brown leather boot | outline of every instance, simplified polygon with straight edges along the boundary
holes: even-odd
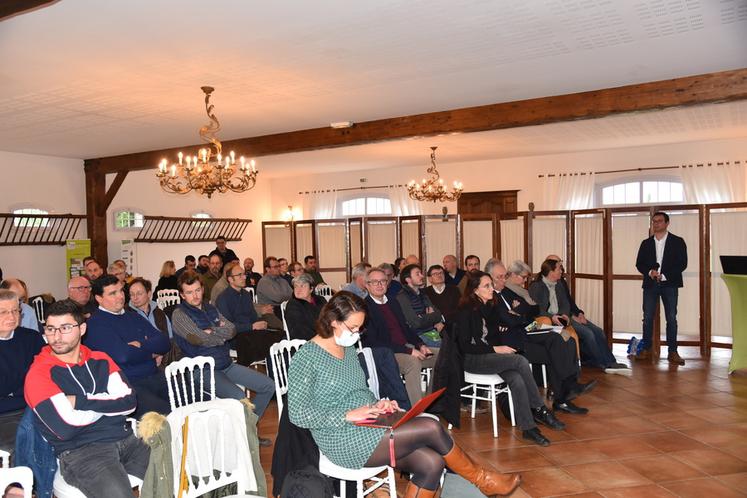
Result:
[[[484,494],[488,496],[503,495],[507,495],[513,492],[520,483],[521,479],[519,474],[503,474],[485,469],[479,466],[455,443],[451,451],[443,457],[445,462],[449,468],[475,485]]]
[[[409,482],[405,491],[404,498],[432,498],[436,496],[437,491],[433,491],[418,487],[411,482]]]

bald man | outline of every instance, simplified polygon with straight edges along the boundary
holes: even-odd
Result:
[[[587,319],[583,311],[577,305],[564,278],[565,270],[562,264],[562,260],[557,254],[550,254],[544,259],[558,262],[561,269],[561,277],[557,284],[560,291],[564,292],[570,305],[570,323],[579,336],[581,359],[585,365],[604,370],[607,374],[616,374],[631,376],[632,372],[626,364],[617,362],[608,344],[607,337],[604,330]]]
[[[91,287],[91,282],[86,277],[78,276],[70,279],[67,286],[68,298],[77,304],[81,307],[84,315],[87,319],[96,310],[98,306],[92,298]]]
[[[466,272],[462,269],[458,267],[458,259],[453,255],[447,255],[443,257],[443,266],[446,272],[445,277],[445,283],[456,286],[460,289],[460,294],[463,293],[466,284],[466,279],[464,279]]]
[[[22,327],[40,332],[41,330],[34,309],[26,303],[28,299],[26,285],[20,280],[16,278],[7,278],[0,283],[0,289],[6,289],[15,293],[19,300],[20,308],[21,312],[20,325]]]

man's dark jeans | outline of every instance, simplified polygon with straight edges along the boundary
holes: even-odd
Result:
[[[663,304],[666,321],[666,337],[669,353],[677,352],[677,316],[678,288],[664,285],[657,285],[643,289],[643,349],[650,349],[652,345],[654,318],[655,311],[660,296]]]
[[[75,449],[62,452],[59,456],[60,472],[67,483],[79,489],[87,498],[133,498],[132,488],[129,481],[128,474],[143,479],[149,460],[150,448],[132,433],[125,438],[119,441],[106,443],[93,443]]]

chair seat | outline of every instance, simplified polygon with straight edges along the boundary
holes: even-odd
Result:
[[[495,385],[506,383],[499,374],[477,374],[465,371],[464,374],[465,383],[470,384]]]
[[[69,484],[65,481],[58,467],[54,477],[53,484],[54,495],[58,498],[86,498],[84,494],[77,488]],[[143,481],[135,476],[128,475],[131,487],[136,488],[134,487],[140,488]]]
[[[363,467],[359,469],[352,469],[339,466],[330,461],[325,455],[320,452],[319,465],[319,469],[321,473],[334,478],[352,481],[368,479],[387,470],[387,466],[371,467]]]

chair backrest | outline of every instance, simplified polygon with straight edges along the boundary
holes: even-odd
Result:
[[[44,316],[45,306],[46,304],[42,296],[38,296],[33,298],[30,302],[34,309],[36,316],[37,321],[40,323],[45,323]]]
[[[369,388],[378,400],[380,397],[378,376],[374,359],[372,349],[368,347],[359,348],[358,353],[363,354],[368,373],[368,382]]]
[[[257,296],[254,288],[250,287],[246,287],[245,290],[250,294],[253,303],[257,303]]]
[[[283,407],[283,395],[287,393],[288,389],[288,367],[292,354],[300,348],[307,341],[298,339],[292,340],[284,340],[272,345],[270,349],[270,358],[271,356],[278,409],[278,419],[281,416]]]
[[[280,306],[281,310],[281,314],[283,326],[287,340],[291,340],[288,326],[286,321],[285,314],[286,307],[288,303],[288,301],[283,301]]]
[[[0,450],[0,468],[9,468],[10,466],[10,453],[4,450]]]
[[[162,310],[169,306],[179,304],[180,300],[179,291],[174,289],[163,289],[156,292],[156,302],[158,306]]]
[[[0,468],[0,490],[4,490],[10,484],[17,483],[21,485],[23,489],[23,494],[24,498],[32,498],[33,476],[32,470],[29,467],[21,466],[20,467],[4,468]]]
[[[165,370],[165,374],[168,386],[168,392],[171,410],[196,402],[215,398],[215,385],[214,370],[215,360],[211,357],[198,356],[193,358],[186,357],[178,361],[170,363]],[[205,379],[206,375],[210,379]]]
[[[195,498],[232,483],[236,483],[238,496],[244,496],[248,492],[257,489],[257,478],[253,471],[252,458],[247,441],[247,432],[243,406],[235,399],[220,399],[211,401],[198,403],[178,409],[167,416],[170,425],[172,437],[171,451],[174,482],[174,497],[178,496],[180,484],[184,486],[183,498]],[[184,474],[185,480],[179,479]]]
[[[334,293],[333,288],[328,285],[321,285],[316,287],[315,292],[318,295],[324,297],[328,302]]]

